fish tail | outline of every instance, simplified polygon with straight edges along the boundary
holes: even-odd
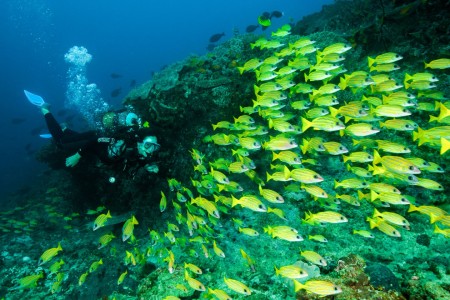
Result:
[[[374,209],[373,218],[378,217],[382,217],[382,215],[375,207]]]
[[[235,205],[240,204],[238,202],[239,200],[232,195],[232,207],[237,206]]]
[[[347,86],[347,84],[344,78],[340,77],[340,83],[337,85],[342,89],[340,90],[345,90],[345,89]]]
[[[272,161],[273,161],[279,158],[279,156],[276,152],[272,152],[273,156]]]
[[[302,123],[302,131],[303,133],[309,128],[313,125],[313,123],[302,117],[301,119]]]
[[[287,167],[286,165],[284,168],[284,177],[286,180],[290,178],[290,171]]]
[[[373,160],[373,164],[375,165],[381,162],[381,158],[377,150],[374,150]]]
[[[254,89],[256,97],[259,93],[260,89],[257,85],[256,85],[254,85]]]
[[[410,206],[408,210],[408,212],[413,212],[418,211],[418,209],[415,205],[411,204],[410,205]]]
[[[441,138],[441,146],[440,155],[442,155],[447,151],[450,149],[450,141],[442,137]]]
[[[329,107],[330,112],[331,116],[336,117],[338,113],[338,109],[331,107]]]
[[[306,289],[306,286],[304,285],[298,281],[294,279],[293,282],[294,280],[294,288],[295,292],[297,292],[301,290],[302,289]]]

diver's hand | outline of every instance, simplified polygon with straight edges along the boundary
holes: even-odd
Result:
[[[158,173],[159,171],[159,169],[157,165],[146,165],[145,167],[148,172],[151,173]]]
[[[66,167],[73,167],[78,164],[79,161],[81,157],[81,155],[77,153],[73,155],[66,158]]]

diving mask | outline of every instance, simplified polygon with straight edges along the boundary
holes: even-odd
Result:
[[[155,136],[147,136],[143,141],[143,147],[145,152],[148,153],[152,153],[159,150],[160,149],[160,145],[158,144],[157,139]]]

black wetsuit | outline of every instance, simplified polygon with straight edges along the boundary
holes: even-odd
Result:
[[[138,153],[137,148],[138,136],[129,131],[123,138],[117,138],[100,136],[94,131],[90,131],[79,133],[69,129],[62,130],[62,128],[51,113],[46,113],[45,119],[49,130],[55,143],[58,148],[70,151],[77,151],[80,156],[94,155],[100,159],[104,164],[117,165],[123,171],[134,177],[139,168],[152,164],[155,159],[151,156],[144,157]],[[118,141],[123,141],[123,145],[116,150],[114,147]]]

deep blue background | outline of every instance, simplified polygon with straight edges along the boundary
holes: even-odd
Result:
[[[284,17],[273,21],[273,30],[284,24],[320,10],[323,4],[330,4],[334,0],[230,0],[224,1],[202,0],[198,1],[172,0],[158,1],[146,0],[79,0],[75,1],[55,0],[1,0],[0,5],[0,44],[1,50],[0,67],[1,96],[0,107],[1,144],[0,151],[0,204],[6,195],[32,182],[47,167],[37,162],[30,152],[49,142],[29,133],[34,129],[44,125],[43,119],[37,109],[24,98],[23,89],[27,89],[44,97],[55,112],[63,108],[66,85],[67,65],[64,61],[64,54],[74,45],[86,47],[94,59],[88,66],[88,80],[97,84],[106,102],[119,105],[121,97],[128,92],[130,81],[134,79],[138,84],[150,79],[152,72],[157,71],[163,66],[185,58],[191,54],[202,55],[206,53],[209,37],[213,34],[222,32],[226,34],[221,41],[228,39],[232,36],[234,27],[243,33],[248,25],[257,23],[257,17],[263,12],[277,10],[284,12]],[[111,99],[110,92],[117,87],[122,87],[122,94],[117,98]],[[109,76],[113,72],[124,76],[119,79],[113,79]],[[259,28],[255,33],[262,33]],[[13,118],[17,124],[12,124]]]

